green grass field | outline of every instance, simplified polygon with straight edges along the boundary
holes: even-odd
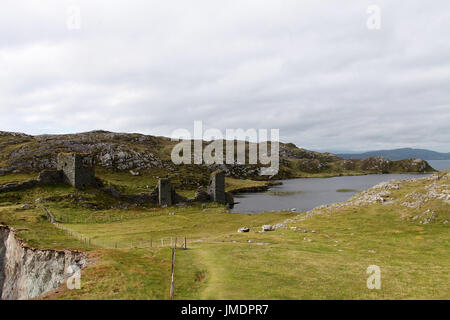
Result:
[[[18,228],[18,235],[31,245],[42,248],[70,248],[88,251],[92,263],[82,271],[82,290],[69,290],[63,287],[43,297],[49,299],[169,299],[171,251],[168,245],[171,238],[188,239],[188,250],[176,250],[175,281],[175,299],[450,299],[450,234],[449,230],[450,204],[441,199],[429,199],[413,209],[402,204],[415,195],[428,193],[429,180],[419,180],[412,182],[403,182],[399,190],[392,190],[393,203],[338,207],[328,210],[313,210],[318,214],[308,217],[288,212],[253,214],[228,213],[224,207],[213,204],[196,204],[186,207],[120,209],[114,200],[98,193],[77,191],[65,185],[4,194],[0,195],[0,222]],[[95,244],[90,245],[69,236],[49,223],[42,209],[33,205],[36,197],[61,220],[70,218],[72,222],[62,223],[67,229],[95,240]],[[382,286],[380,290],[369,290],[366,286],[368,265],[380,266]],[[274,224],[288,220],[286,227],[269,232],[260,232],[262,224]],[[434,212],[434,219],[428,224],[421,223],[416,217],[427,211]],[[436,181],[441,190],[448,190],[449,177]],[[95,209],[83,206],[84,202],[101,204],[105,208]],[[251,228],[250,233],[237,233],[237,229],[244,226]],[[27,210],[20,209],[22,203],[31,203],[32,207]],[[161,247],[160,238],[166,239],[165,246]],[[241,182],[231,181],[235,186]]]

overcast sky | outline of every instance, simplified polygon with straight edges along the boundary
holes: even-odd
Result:
[[[30,134],[79,132],[97,129],[170,136],[176,128],[192,129],[194,120],[202,120],[205,126],[224,130],[228,128],[279,128],[281,139],[309,149],[339,151],[405,147],[427,148],[443,152],[450,152],[450,0],[368,1],[361,0],[331,1],[232,0],[86,1],[42,1],[2,0],[0,6],[0,130],[25,132]],[[368,5],[377,5],[381,10],[380,29],[368,29]],[[76,7],[81,11],[78,25]]]

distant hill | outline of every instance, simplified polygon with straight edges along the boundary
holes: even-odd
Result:
[[[427,160],[450,160],[450,153],[441,153],[429,150],[424,149],[402,148],[401,149],[385,150],[379,150],[356,154],[338,154],[338,156],[347,159],[361,159],[369,157],[384,157],[390,160],[399,160],[413,158],[417,158]]]
[[[264,163],[248,164],[250,144],[246,142],[246,164],[233,163],[229,164],[176,165],[171,160],[171,154],[173,149],[178,142],[165,137],[159,137],[134,133],[118,133],[103,131],[95,131],[72,134],[52,135],[52,134],[33,136],[21,133],[0,132],[0,176],[4,176],[9,174],[38,172],[44,169],[56,168],[56,157],[59,152],[91,153],[95,159],[97,173],[102,172],[108,172],[112,174],[126,173],[130,170],[138,171],[143,175],[151,175],[158,177],[169,175],[173,182],[187,187],[205,185],[209,182],[209,173],[220,168],[230,177],[245,179],[268,179],[270,176],[260,176],[260,170]],[[272,178],[278,179],[305,177],[318,177],[378,173],[432,172],[433,168],[425,161],[414,159],[396,161],[380,158],[345,160],[331,153],[321,153],[299,148],[291,143],[280,143],[279,147],[280,165],[278,174]],[[210,142],[204,141],[204,148]]]

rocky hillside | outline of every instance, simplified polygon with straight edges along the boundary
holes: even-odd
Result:
[[[140,134],[118,133],[103,131],[96,131],[74,134],[33,136],[20,133],[0,132],[0,176],[10,173],[31,172],[37,172],[43,169],[56,167],[56,155],[60,152],[71,152],[90,153],[95,156],[97,166],[112,171],[136,171],[161,170],[167,173],[178,172],[185,166],[176,166],[170,159],[170,152],[176,143],[165,137],[158,137]],[[406,172],[419,172],[432,171],[431,167],[425,161],[417,159],[411,159],[399,161],[392,161],[382,158],[370,158],[362,160],[344,160],[332,154],[315,152],[299,148],[292,144],[280,143],[280,173],[274,178],[290,178],[307,175],[339,175],[369,173]],[[219,168],[226,171],[227,175],[239,178],[259,177],[259,171],[260,165],[245,165],[234,164],[230,165],[195,166],[197,170],[206,173]]]

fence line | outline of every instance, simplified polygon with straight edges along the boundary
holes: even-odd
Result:
[[[94,239],[90,238],[83,234],[72,230],[57,222],[50,210],[44,206],[42,206],[43,210],[45,211],[50,222],[57,228],[66,232],[69,236],[74,237],[79,240],[90,246],[100,247],[105,248],[143,248],[147,247],[145,244],[150,248],[154,247],[153,244],[153,240],[151,237],[147,242],[139,241],[133,245],[133,242],[129,242],[130,246],[126,246],[127,242],[122,246],[123,242],[111,241],[107,242]],[[174,277],[175,271],[175,259],[178,240],[177,236],[173,243],[173,237],[170,237],[170,245],[172,254],[171,278],[170,289],[170,299],[173,300],[174,298],[175,281]],[[187,238],[185,235],[183,238],[182,247],[183,249],[187,249]],[[161,247],[165,247],[164,240],[169,239],[169,238],[161,238]]]
[[[57,228],[66,232],[66,234],[79,240],[90,246],[97,247],[113,249],[147,248],[166,247],[171,247],[176,246],[178,242],[177,237],[168,237],[157,239],[149,238],[151,239],[144,239],[133,241],[102,240],[89,237],[79,232],[70,229],[56,221],[56,220],[50,210],[44,206],[40,207],[45,211],[50,222]],[[188,248],[187,247],[187,239],[184,235],[184,241],[182,244],[184,249]],[[172,240],[175,239],[175,242]]]
[[[138,216],[133,217],[129,217],[122,215],[118,216],[96,217],[86,217],[82,218],[78,217],[72,218],[74,217],[65,217],[53,218],[57,221],[62,223],[73,224],[89,224],[100,223],[119,222],[131,220],[138,218],[154,217],[159,216],[170,215],[174,214],[170,212],[160,212],[158,213],[145,213]],[[45,209],[47,207],[42,207]]]
[[[174,292],[174,279],[175,261],[176,245],[176,241],[175,244],[175,245],[172,249],[172,260],[171,277],[170,294],[170,299],[173,300]]]

